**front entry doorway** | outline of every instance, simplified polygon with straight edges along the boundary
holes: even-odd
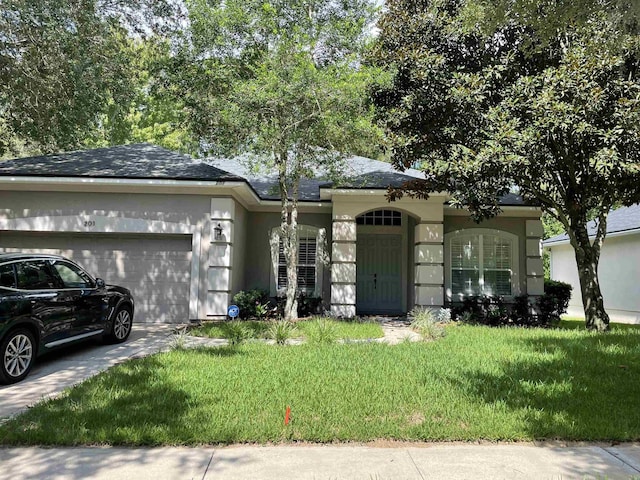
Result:
[[[356,308],[357,314],[399,314],[403,312],[402,291],[402,234],[362,234],[357,235],[356,252],[357,269],[356,274]]]

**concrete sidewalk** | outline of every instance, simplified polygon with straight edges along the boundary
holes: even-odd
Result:
[[[520,444],[398,444],[390,448],[345,445],[317,446],[235,446],[220,448],[91,448],[63,449],[17,448],[0,449],[0,479],[110,479],[160,480],[165,479],[248,479],[334,479],[378,479],[573,479],[596,478],[619,479],[640,478],[640,444],[571,446]]]

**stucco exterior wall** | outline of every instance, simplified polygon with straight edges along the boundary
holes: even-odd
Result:
[[[246,232],[245,265],[244,271],[245,279],[245,290],[258,288],[270,291],[272,270],[271,264],[270,235],[272,229],[280,225],[280,212],[247,212],[246,219],[247,227]],[[298,225],[308,225],[326,230],[327,240],[326,248],[330,250],[331,240],[331,214],[313,213],[299,213],[298,220]],[[323,273],[322,294],[323,300],[328,306],[330,299],[331,272],[328,264]]]
[[[184,301],[189,303],[190,318],[185,318],[181,321],[207,317],[207,293],[211,279],[208,269],[209,249],[212,224],[210,216],[211,197],[198,195],[166,195],[123,193],[81,193],[59,192],[0,191],[0,242],[3,230],[54,232],[97,235],[107,233],[120,234],[153,235],[176,234],[188,236],[193,240],[191,279],[193,292]],[[143,236],[139,242],[145,242]]]
[[[604,301],[604,305],[612,321],[619,322],[640,324],[640,283],[638,279],[640,275],[640,234],[635,235],[615,236],[606,238],[602,250],[598,270]],[[551,257],[551,277],[555,280],[566,282],[574,286],[567,314],[574,316],[584,316],[578,273],[573,249],[569,243],[550,247]]]

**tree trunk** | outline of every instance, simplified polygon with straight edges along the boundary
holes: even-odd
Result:
[[[297,265],[298,261],[297,242],[297,209],[293,208],[290,213],[290,219],[286,233],[285,254],[287,269],[287,277],[286,300],[284,312],[284,320],[296,320],[298,307],[297,296]]]
[[[599,242],[591,243],[586,228],[579,228],[570,235],[575,254],[582,296],[583,307],[585,315],[586,328],[590,330],[602,331],[608,331],[610,319],[604,308],[604,304],[598,277],[598,267],[600,252],[600,246]]]
[[[287,179],[287,153],[285,149],[279,156],[279,178],[281,201],[281,233],[280,238],[283,245],[283,250],[286,262],[287,280],[287,285],[285,291],[286,298],[283,315],[285,320],[296,320],[298,307],[297,296],[297,249],[297,191],[292,192],[293,200],[289,199],[289,191]]]

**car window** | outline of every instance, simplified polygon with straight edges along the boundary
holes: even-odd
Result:
[[[0,265],[0,287],[16,288],[16,281],[14,269],[13,264]]]
[[[92,286],[92,282],[85,272],[74,265],[60,262],[56,262],[52,265],[57,272],[66,288],[88,288]]]
[[[18,288],[28,290],[49,289],[53,289],[58,287],[56,280],[49,268],[49,265],[43,260],[22,261],[16,265]]]

